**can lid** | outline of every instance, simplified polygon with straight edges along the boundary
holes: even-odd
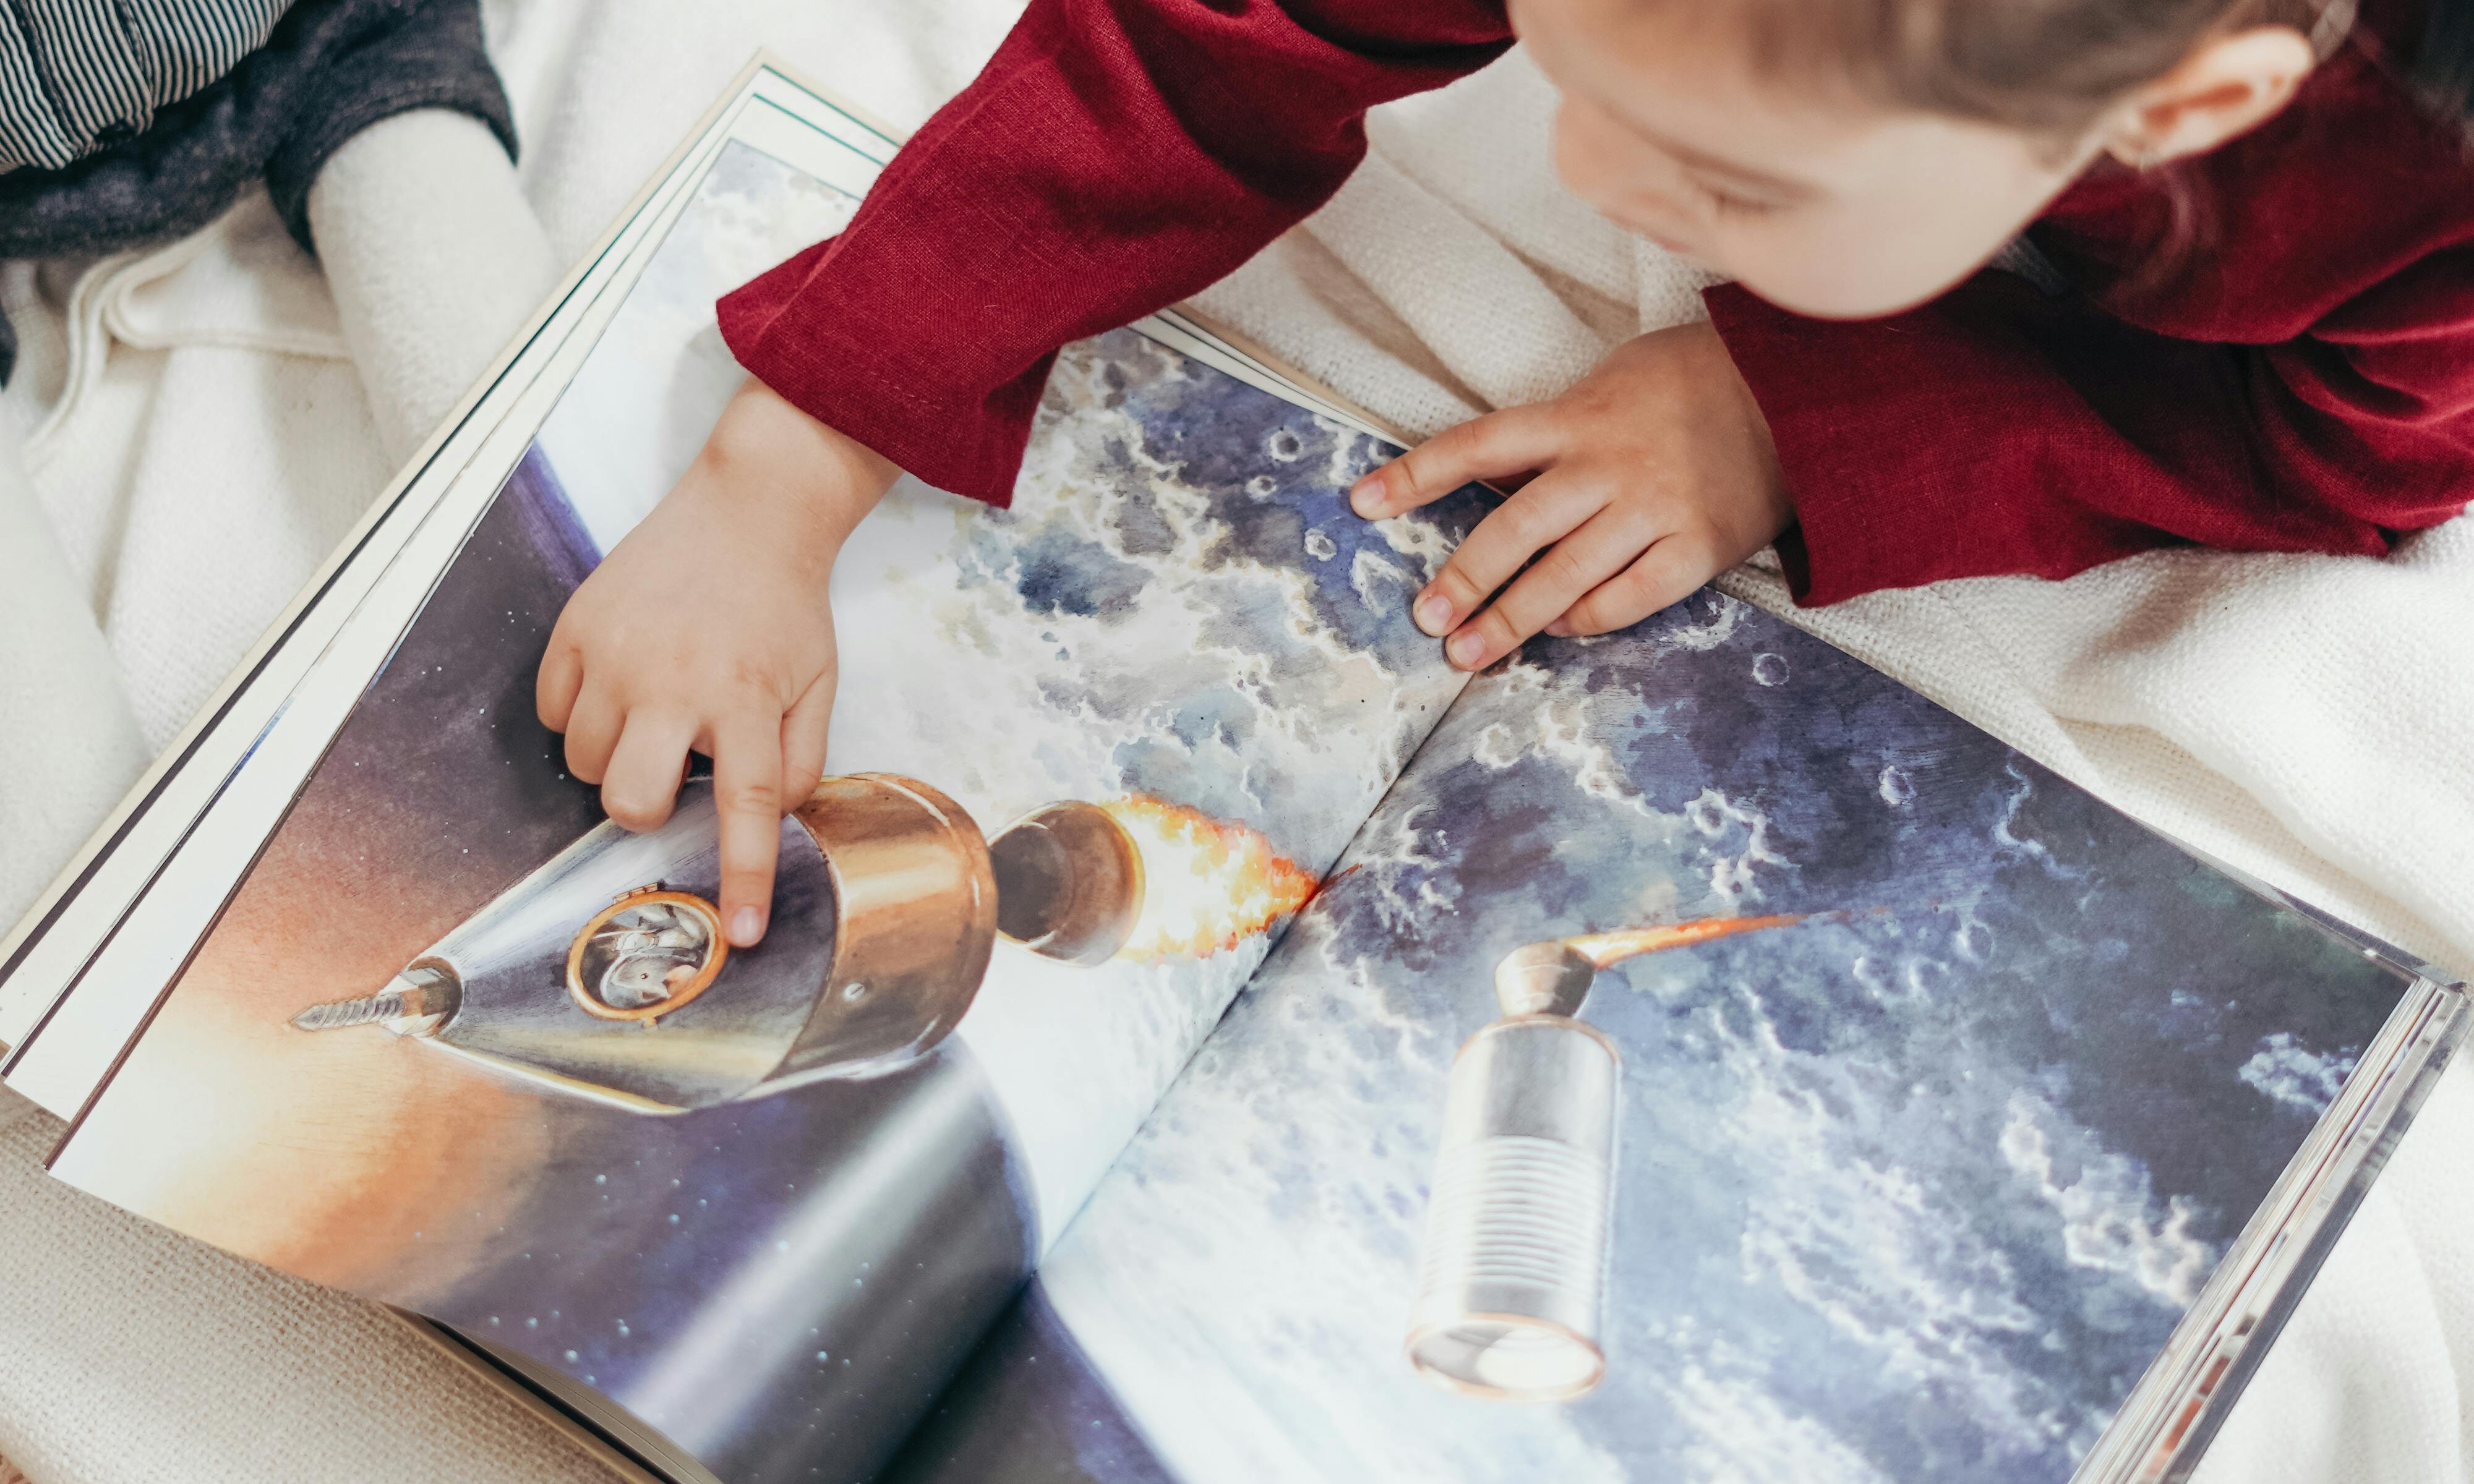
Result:
[[[1496,1000],[1507,1016],[1551,1015],[1569,1017],[1577,1014],[1589,991],[1597,970],[1592,962],[1565,942],[1552,940],[1527,945],[1505,956],[1496,966],[1493,976]]]

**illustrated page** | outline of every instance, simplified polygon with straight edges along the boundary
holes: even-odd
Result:
[[[832,583],[841,668],[826,784],[783,825],[774,921],[761,946],[730,950],[719,931],[712,786],[691,778],[669,825],[641,835],[611,826],[533,712],[534,669],[567,595],[678,478],[740,376],[712,324],[715,297],[844,223],[856,199],[740,141],[728,145],[132,1055],[62,1151],[56,1173],[131,1209],[250,1257],[417,1310],[589,1383],[733,1483],[872,1470],[1013,1293],[1463,684],[1405,612],[1467,510],[1367,525],[1343,492],[1385,450],[1370,437],[1131,330],[1069,348],[1052,381],[1013,508],[1002,513],[904,482],[847,544]]]
[[[2404,993],[2403,981],[1918,697],[1759,611],[1707,591],[1622,635],[1539,643],[1474,682],[1054,1252],[1030,1293],[906,1454],[904,1479],[1582,1481],[1810,1484],[2068,1479]]]

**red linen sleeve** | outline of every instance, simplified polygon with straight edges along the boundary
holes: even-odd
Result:
[[[2024,573],[2056,579],[2143,549],[2186,542],[2236,549],[2383,555],[2395,532],[2436,525],[2462,511],[2474,491],[2474,251],[2431,256],[2345,303],[2298,339],[2271,346],[2226,346],[2175,339],[2123,323],[2077,298],[2055,298],[2013,275],[1987,271],[1922,309],[1857,323],[1803,320],[1728,285],[1708,292],[1714,323],[1771,425],[1799,523],[1781,548],[1798,602],[1820,606],[1872,590],[1966,576]]]
[[[717,308],[722,335],[744,367],[794,403],[938,488],[1006,505],[1042,387],[1058,346],[1122,324],[1205,288],[1329,198],[1364,155],[1363,114],[1371,105],[1443,84],[1494,59],[1510,42],[1500,0],[1035,0],[983,72],[897,155],[847,228],[724,298]]]

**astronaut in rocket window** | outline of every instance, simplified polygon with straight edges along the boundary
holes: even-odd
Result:
[[[583,980],[602,1004],[617,1010],[637,1010],[673,998],[691,984],[711,956],[712,934],[701,915],[688,913],[668,902],[656,900],[635,905],[615,915],[594,934],[585,950]]]

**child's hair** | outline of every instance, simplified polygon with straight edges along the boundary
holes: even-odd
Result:
[[[1826,64],[1872,97],[1934,112],[2062,135],[2082,132],[2125,94],[2164,74],[2211,36],[2256,24],[2289,24],[2308,35],[2324,56],[2347,38],[2358,0],[1739,0],[1713,12],[1748,22],[1758,63],[1770,71],[1803,72]],[[2474,0],[2428,0],[2423,36],[2411,63],[2411,82],[2443,117],[2463,118],[2474,92]]]

